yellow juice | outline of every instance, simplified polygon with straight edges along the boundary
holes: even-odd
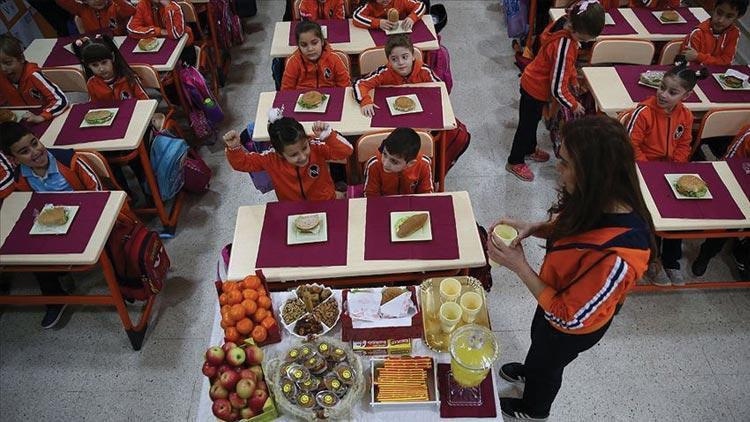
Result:
[[[493,360],[495,353],[495,345],[491,341],[486,341],[478,348],[473,348],[467,342],[459,340],[455,345],[455,348],[452,354],[451,365],[452,376],[457,383],[464,387],[475,387],[481,384],[488,374],[491,364],[487,367],[486,362]],[[486,369],[471,369],[474,368],[484,368]]]

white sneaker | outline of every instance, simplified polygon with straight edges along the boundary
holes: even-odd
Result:
[[[685,280],[682,273],[680,269],[665,269],[666,274],[672,285],[681,286],[685,286]]]
[[[653,275],[651,278],[652,283],[655,285],[664,287],[665,286],[670,286],[672,283],[670,278],[665,271],[664,266],[660,263],[654,263],[649,266],[649,270],[651,270],[651,266],[654,266]]]

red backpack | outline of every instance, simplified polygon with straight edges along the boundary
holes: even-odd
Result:
[[[445,163],[445,170],[446,174],[456,163],[459,158],[468,148],[471,140],[471,135],[464,124],[456,118],[457,127],[456,129],[448,130],[443,133],[443,139],[446,143]],[[440,132],[433,132],[433,134],[440,134]],[[434,178],[437,180],[437,171]]]
[[[123,297],[127,299],[138,300],[146,300],[161,290],[171,264],[166,251],[157,233],[149,230],[141,223],[121,212],[107,242],[106,248],[112,263]]]
[[[189,148],[187,153],[184,170],[184,183],[183,187],[187,192],[199,194],[206,192],[209,188],[212,171],[198,153],[193,148]]]

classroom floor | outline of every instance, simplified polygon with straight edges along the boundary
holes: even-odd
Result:
[[[213,284],[219,250],[232,240],[237,207],[275,200],[274,194],[260,195],[252,186],[247,174],[232,171],[226,162],[220,144],[201,150],[214,172],[210,193],[187,200],[175,238],[166,242],[172,262],[172,273],[155,309],[142,351],[133,352],[113,308],[71,306],[55,330],[41,330],[42,307],[0,307],[0,420],[119,421],[182,421],[195,419],[202,379],[200,369],[214,318],[216,296]],[[566,372],[562,388],[552,410],[550,421],[645,420],[681,421],[685,420],[750,421],[750,327],[750,290],[692,291],[632,295],[600,344],[579,357]],[[450,51],[455,85],[451,100],[456,114],[470,129],[473,144],[447,178],[448,190],[469,190],[477,220],[485,226],[504,215],[540,220],[555,198],[556,173],[553,162],[532,166],[538,178],[534,183],[523,183],[503,170],[517,119],[518,79],[499,1],[444,0],[450,21],[441,35]],[[226,128],[241,128],[254,117],[259,92],[273,90],[269,53],[274,22],[282,18],[283,1],[258,1],[259,15],[250,20],[244,46],[234,50],[233,69],[222,100],[227,116]],[[501,362],[523,360],[529,343],[529,326],[536,303],[518,279],[503,269],[493,271],[494,287],[488,297],[494,328],[502,345]],[[730,279],[728,255],[713,261],[704,280]],[[102,291],[100,277],[76,275],[75,292]],[[35,292],[35,283],[23,277],[12,277],[12,293]],[[526,248],[531,263],[540,264],[543,250],[529,244]],[[691,260],[696,254],[696,243],[686,243],[685,256]],[[546,132],[540,131],[541,146],[549,148]],[[514,393],[512,386],[501,382],[502,391]]]

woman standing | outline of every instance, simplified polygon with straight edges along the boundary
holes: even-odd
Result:
[[[564,368],[582,352],[592,347],[602,338],[628,291],[645,272],[654,250],[653,223],[642,199],[636,172],[633,150],[622,124],[608,117],[594,116],[567,123],[562,131],[563,142],[557,167],[560,177],[560,192],[558,202],[549,210],[550,220],[536,223],[505,219],[499,222],[517,228],[518,236],[508,247],[498,239],[488,241],[488,251],[491,259],[514,272],[525,284],[538,302],[531,328],[531,345],[523,364],[516,362],[503,365],[499,374],[507,381],[525,383],[523,399],[501,398],[502,414],[520,419],[543,419],[548,417],[551,406],[561,385]],[[528,264],[521,241],[530,235],[546,239],[546,255],[539,274]]]

